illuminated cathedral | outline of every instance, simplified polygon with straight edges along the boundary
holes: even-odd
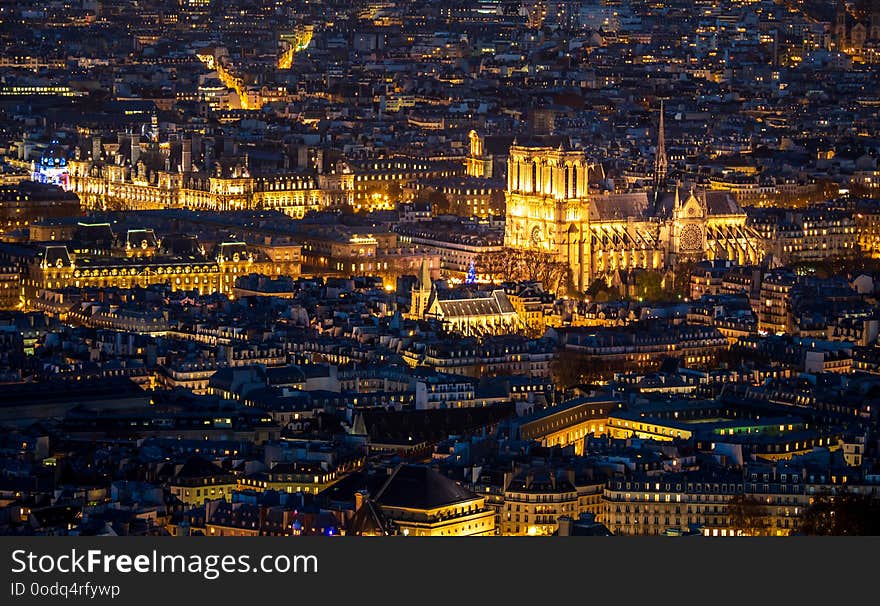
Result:
[[[522,143],[515,141],[510,148],[507,163],[505,246],[516,249],[548,252],[570,267],[573,287],[584,291],[595,279],[611,277],[615,272],[636,269],[665,269],[685,260],[728,259],[741,264],[758,263],[762,256],[760,238],[746,223],[746,214],[729,192],[708,190],[679,184],[666,188],[666,161],[661,110],[660,132],[654,171],[654,187],[650,190],[621,193],[600,193],[590,189],[590,173],[597,168],[589,163],[583,151],[571,149],[564,140],[548,138]]]

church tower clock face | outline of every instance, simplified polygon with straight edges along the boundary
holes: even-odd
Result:
[[[697,225],[693,224],[689,224],[683,227],[680,237],[680,248],[684,251],[696,251],[702,249],[703,239],[703,234],[702,229]]]

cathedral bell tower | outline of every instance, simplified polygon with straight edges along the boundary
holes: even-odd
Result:
[[[466,174],[472,177],[491,178],[491,163],[486,163],[484,159],[484,140],[475,130],[471,130],[468,135],[469,141],[469,153],[466,162]]]
[[[556,261],[566,263],[571,270],[574,288],[585,289],[590,263],[589,235],[588,174],[590,168],[583,151],[568,150],[561,142],[557,145],[518,145],[515,140],[509,152],[507,176],[505,246],[516,249],[546,253]]]

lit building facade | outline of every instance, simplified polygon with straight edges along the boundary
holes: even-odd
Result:
[[[564,516],[577,517],[579,513],[579,501],[578,492],[571,478],[565,474],[558,474],[549,469],[530,469],[521,473],[510,482],[504,491],[504,502],[501,529],[502,536],[550,536],[558,530],[558,518]]]
[[[400,533],[406,536],[490,536],[496,534],[494,510],[486,505],[487,500],[431,469],[413,465],[401,465],[394,470],[377,494],[374,500],[387,520],[393,523]]]
[[[54,141],[53,144],[41,157],[38,161],[34,163],[32,174],[32,180],[38,183],[60,186],[64,189],[69,189],[69,169],[67,160],[60,149]]]
[[[512,333],[524,328],[523,321],[512,305],[506,293],[502,290],[496,290],[479,297],[459,299],[444,299],[430,281],[420,280],[413,290],[411,296],[411,317],[422,319],[434,319],[440,321],[447,331],[459,333],[466,336],[475,336]]]
[[[0,185],[0,233],[29,227],[35,222],[63,217],[72,217],[80,214],[80,205],[75,195],[56,186],[42,184],[32,181],[22,181],[16,184]]]
[[[511,428],[511,437],[515,439],[536,441],[545,447],[564,447],[573,446],[576,454],[582,454],[584,450],[584,443],[587,436],[597,436],[607,433],[608,420],[613,411],[622,406],[620,402],[613,400],[577,398],[555,406],[518,418]]]
[[[396,157],[387,159],[375,160],[351,165],[337,170],[339,174],[339,189],[350,192],[350,202],[355,209],[369,211],[388,209],[393,209],[398,202],[411,197],[421,182],[458,176],[464,174],[464,167],[456,163]]]
[[[11,265],[6,265],[0,264],[0,310],[11,310],[16,309],[20,306],[21,300],[21,275],[18,267]]]
[[[128,163],[95,162],[89,159],[76,159],[69,162],[69,189],[77,194],[85,209],[148,210],[171,208],[218,211],[235,210],[277,210],[298,219],[310,211],[324,208],[324,197],[316,179],[310,175],[281,173],[269,176],[253,176],[244,162],[225,167],[217,163],[211,173],[190,171],[150,170],[142,160],[132,166]]]
[[[752,534],[786,536],[797,532],[800,517],[818,494],[833,491],[856,479],[827,472],[805,475],[802,469],[754,466],[745,472],[718,473],[686,472],[657,477],[645,474],[614,478],[607,482],[604,492],[602,522],[617,535],[661,535],[672,529],[696,528],[704,536],[719,537]],[[750,499],[762,510],[759,519],[760,529],[753,531],[737,528],[728,508],[733,497]],[[852,490],[871,492],[853,484]]]
[[[680,259],[730,259],[742,264],[758,262],[762,255],[759,238],[746,223],[746,215],[729,192],[676,188],[671,193],[659,194],[654,202],[647,191],[618,194],[594,194],[589,191],[589,174],[592,168],[582,151],[568,150],[561,143],[558,147],[514,145],[509,153],[507,179],[505,245],[515,249],[551,253],[571,269],[573,286],[584,290],[597,278],[605,277],[618,270],[641,269],[662,269],[673,265]]]
[[[72,254],[65,244],[45,245],[27,265],[23,282],[24,307],[32,310],[44,291],[55,291],[67,288],[123,288],[146,287],[153,284],[169,284],[172,290],[196,291],[204,295],[216,293],[232,295],[237,277],[254,273],[274,274],[273,263],[249,250],[245,244],[232,242],[218,245],[214,255],[198,259],[158,255],[148,256],[79,256]]]
[[[870,254],[874,247],[875,229],[869,228],[870,222],[853,216],[849,211],[816,207],[800,211],[789,211],[782,209],[755,209],[749,219],[749,225],[761,236],[766,252],[771,253],[783,264],[821,260],[834,257],[850,257],[858,254],[861,243]]]

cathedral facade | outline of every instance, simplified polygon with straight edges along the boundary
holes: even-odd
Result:
[[[746,223],[746,214],[729,192],[677,186],[670,189],[656,187],[654,192],[642,191],[627,193],[594,193],[589,189],[591,167],[583,151],[569,149],[561,142],[556,146],[543,141],[535,144],[514,144],[509,151],[506,199],[505,245],[511,248],[549,253],[570,267],[573,287],[583,291],[596,279],[612,276],[613,272],[636,269],[664,269],[684,260],[729,259],[742,264],[758,263],[762,256],[760,238]]]

